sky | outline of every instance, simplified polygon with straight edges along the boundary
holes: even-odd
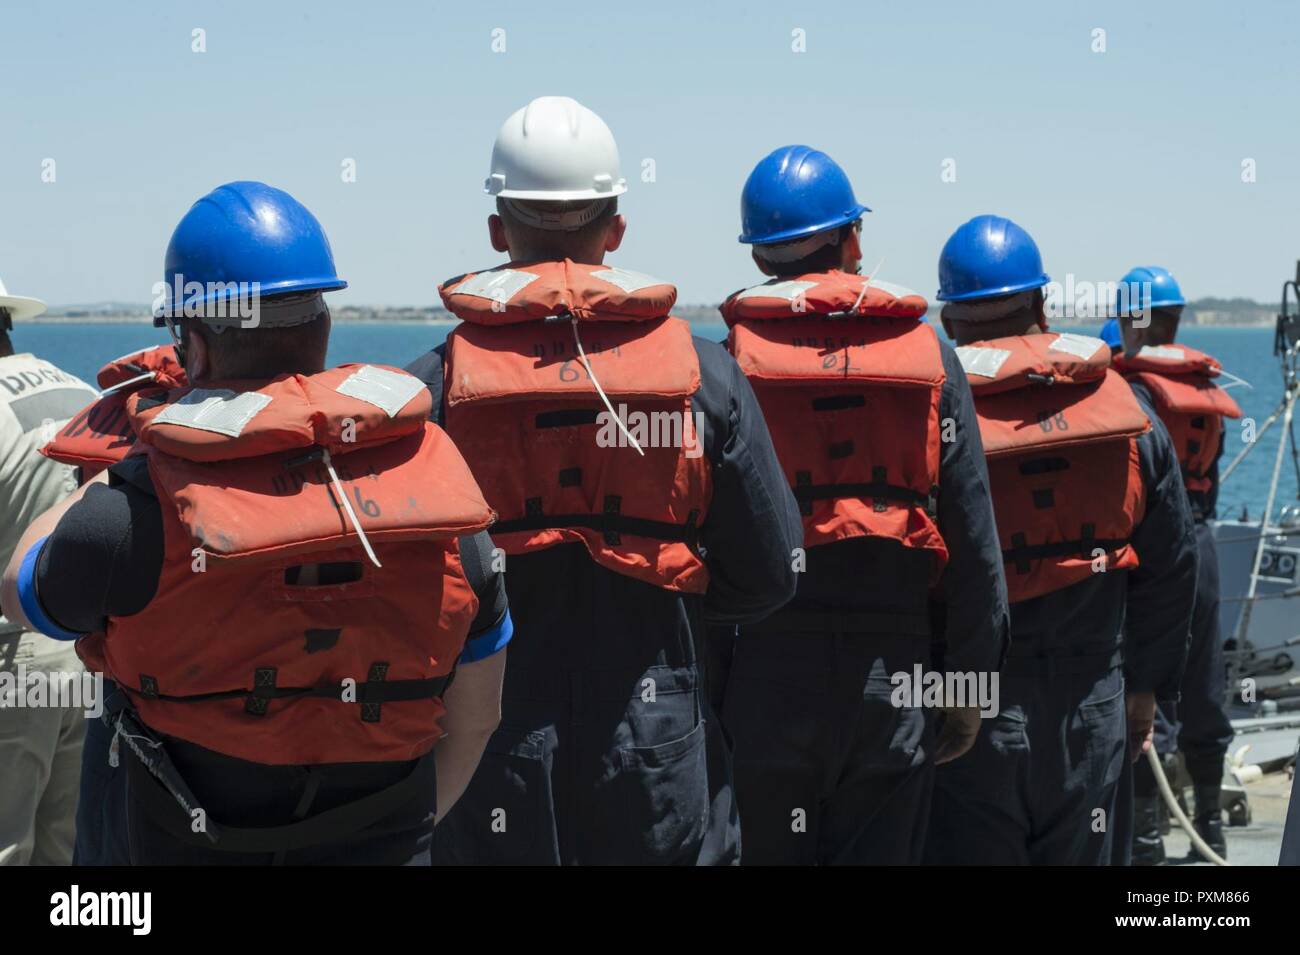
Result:
[[[602,115],[617,137],[630,190],[620,202],[629,230],[612,263],[674,281],[682,303],[709,304],[760,278],[738,236],[740,190],[753,164],[777,146],[803,142],[830,153],[848,172],[860,201],[873,208],[862,234],[866,269],[933,298],[939,249],[958,224],[986,211],[1013,218],[1035,235],[1052,278],[1112,282],[1135,264],[1161,264],[1173,270],[1188,296],[1243,296],[1274,303],[1300,256],[1300,127],[1294,120],[1300,81],[1300,4],[1293,2],[819,2],[433,2],[160,2],[36,4],[5,0],[0,16],[5,51],[0,79],[0,275],[11,291],[58,303],[150,302],[171,230],[195,200],[226,180],[259,179],[291,192],[322,220],[349,288],[330,299],[345,304],[422,305],[433,302],[440,279],[501,262],[488,243],[485,221],[494,205],[482,191],[495,132],[508,115],[538,95],[570,95]],[[355,162],[355,181],[343,181],[346,160]]]

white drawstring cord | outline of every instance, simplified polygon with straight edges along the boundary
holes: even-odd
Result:
[[[152,747],[157,748],[162,745],[160,741],[155,741],[143,736],[135,735],[125,731],[122,727],[123,716],[120,712],[114,726],[114,734],[110,743],[108,761],[110,767],[117,768],[120,764],[120,738],[124,736],[129,740],[133,740],[141,742]]]
[[[1220,375],[1231,379],[1229,383],[1219,386],[1223,391],[1235,386],[1242,385],[1254,391],[1253,386],[1250,382],[1223,369],[1220,369]]]
[[[577,315],[570,314],[574,339],[578,354],[589,376],[599,395],[620,429],[628,440],[640,455],[644,456],[645,452],[629,431],[622,419],[615,411],[598,380],[586,356],[579,336]]]
[[[156,376],[154,372],[147,372],[118,383],[103,390],[99,393],[99,397],[104,397],[135,383],[145,380],[153,380]]]
[[[363,547],[372,563],[378,568],[382,568],[382,565],[377,558],[352,507],[348,497],[336,472],[332,465],[332,461],[328,449],[322,448],[323,453],[322,458],[330,476],[344,510],[361,541]]]
[[[875,269],[865,278],[860,292],[853,306],[850,310],[849,314],[855,314],[874,276],[878,274],[885,260],[883,257],[878,263]]]

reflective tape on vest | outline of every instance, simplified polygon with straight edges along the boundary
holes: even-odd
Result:
[[[172,424],[234,437],[239,436],[252,419],[272,402],[270,396],[253,392],[238,393],[227,389],[206,389],[196,388],[165,408],[152,420],[156,424]]]

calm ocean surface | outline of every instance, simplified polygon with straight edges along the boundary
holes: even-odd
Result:
[[[19,351],[31,351],[93,384],[96,371],[104,362],[130,351],[168,341],[165,331],[143,324],[27,324],[15,329],[14,344]],[[1254,390],[1236,386],[1230,391],[1246,413],[1261,424],[1281,398],[1281,375],[1271,352],[1272,328],[1201,328],[1190,326],[1183,331],[1179,340],[1217,356],[1227,370],[1251,382]],[[443,341],[452,326],[399,323],[353,323],[334,326],[329,359],[332,364],[350,361],[367,361],[402,366]],[[1237,517],[1244,505],[1255,520],[1264,503],[1278,431],[1278,424],[1239,468],[1220,495],[1221,517]],[[1277,502],[1282,505],[1297,500],[1296,478],[1288,456],[1283,469]],[[723,324],[696,324],[695,334],[718,341],[726,336]],[[1242,447],[1240,427],[1230,426],[1225,463]],[[1095,328],[1077,330],[1095,332]]]

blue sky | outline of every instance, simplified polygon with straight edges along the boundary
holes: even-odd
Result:
[[[0,273],[12,291],[63,303],[109,300],[149,302],[170,231],[194,199],[225,180],[257,178],[293,192],[323,220],[349,290],[332,300],[380,304],[430,303],[441,278],[497,262],[483,226],[492,204],[481,192],[493,137],[503,118],[537,94],[570,94],[603,115],[619,141],[630,191],[623,200],[629,236],[614,262],[677,282],[682,303],[711,303],[756,278],[746,250],[736,243],[739,191],[752,164],[777,145],[802,141],[828,151],[848,170],[860,199],[874,209],[864,232],[867,267],[884,257],[882,276],[933,297],[937,254],[949,232],[972,215],[992,211],[1015,219],[1035,234],[1053,278],[1114,281],[1133,264],[1166,264],[1190,295],[1242,295],[1272,302],[1300,254],[1300,128],[1293,118],[1300,85],[1300,6],[1292,2],[886,3],[871,2],[417,3],[133,2],[5,5],[0,12],[5,52],[0,99],[6,142],[0,153]],[[206,30],[207,53],[190,51],[194,28]],[[357,182],[342,182],[341,163],[356,160]],[[942,163],[955,159],[957,182],[941,182]],[[1242,160],[1255,160],[1256,182],[1242,183]],[[505,29],[506,53],[491,51],[495,28]],[[806,31],[806,53],[791,52],[795,29]],[[40,180],[46,158],[56,161],[56,182]],[[1106,52],[1092,52],[1095,28],[1105,29]],[[656,182],[640,181],[646,158],[655,162]]]

